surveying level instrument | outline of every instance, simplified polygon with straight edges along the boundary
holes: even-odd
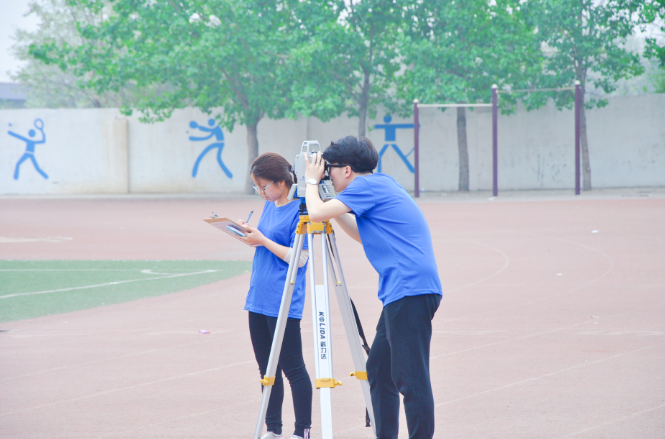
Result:
[[[296,156],[291,170],[296,174],[297,179],[292,186],[287,199],[292,200],[296,192],[298,198],[304,199],[306,191],[307,183],[305,179],[305,171],[306,167],[305,160],[310,160],[313,153],[321,151],[319,141],[304,141],[301,147],[300,153]],[[326,172],[323,179],[320,182],[318,186],[320,198],[324,201],[328,201],[336,196],[332,182]]]
[[[308,270],[311,298],[316,377],[316,388],[319,389],[320,399],[322,439],[333,439],[331,390],[343,383],[333,378],[333,371],[330,308],[329,301],[330,279],[336,294],[355,369],[350,375],[359,379],[366,406],[366,426],[371,426],[376,437],[374,417],[367,374],[365,356],[369,351],[355,308],[350,298],[344,277],[332,225],[327,221],[321,223],[311,222],[306,209],[304,187],[302,193],[298,187],[298,195],[301,199],[299,223],[297,227],[295,240],[291,254],[265,377],[260,381],[263,385],[263,393],[254,435],[254,439],[260,439],[263,430],[269,400],[274,382],[296,279],[301,251],[306,236],[309,250],[309,263]],[[321,249],[322,283],[317,285],[315,274],[315,256],[314,241],[320,239]],[[303,148],[310,145],[315,142],[303,142]],[[300,176],[304,179],[304,168]],[[301,150],[301,154],[310,152]],[[309,160],[308,154],[303,158]]]

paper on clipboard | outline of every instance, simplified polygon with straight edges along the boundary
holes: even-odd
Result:
[[[204,221],[216,228],[224,232],[243,243],[251,247],[257,247],[257,245],[251,245],[241,239],[241,235],[238,233],[242,233],[246,230],[244,228],[233,221],[227,218],[223,217],[217,218],[210,218],[204,219]]]

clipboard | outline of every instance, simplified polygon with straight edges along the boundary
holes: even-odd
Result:
[[[241,239],[241,236],[244,235],[245,229],[233,221],[225,217],[219,217],[215,218],[210,218],[204,219],[204,221],[216,228],[238,240],[244,244],[254,248],[255,248],[259,245],[253,245],[249,244]]]

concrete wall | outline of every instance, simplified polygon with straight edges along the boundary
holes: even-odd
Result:
[[[200,129],[216,129],[208,124],[210,117],[194,109],[178,110],[168,121],[145,125],[135,117],[124,117],[115,109],[21,109],[0,111],[0,194],[165,193],[203,193],[242,192],[247,172],[246,128],[238,125],[232,133],[223,128],[211,133]],[[587,111],[587,118],[593,187],[618,187],[665,186],[665,94],[611,98],[608,107]],[[573,188],[574,184],[574,120],[572,110],[557,111],[552,104],[529,113],[520,108],[516,114],[499,118],[499,189]],[[457,189],[458,160],[455,110],[421,109],[421,187],[427,191],[452,191]],[[357,119],[342,117],[326,123],[313,118],[296,120],[261,120],[258,129],[260,152],[275,151],[292,160],[304,139],[319,140],[324,148],[331,140],[357,132]],[[382,154],[382,171],[394,176],[407,190],[413,190],[413,128],[396,128],[394,141],[386,141],[386,131],[381,125],[410,124],[412,120],[393,118],[387,123],[380,111],[368,135]],[[471,190],[490,190],[492,181],[491,110],[483,108],[467,112]],[[42,129],[46,142],[33,144],[34,154],[25,154],[30,142],[42,141]],[[198,158],[209,147],[210,151],[201,158],[195,177],[193,171]],[[227,171],[216,161],[220,143],[222,163]],[[212,135],[210,139],[200,141],[189,138]],[[17,163],[22,160],[18,176],[14,179]],[[33,157],[44,175],[40,174],[32,161]],[[407,157],[408,167],[397,150]]]

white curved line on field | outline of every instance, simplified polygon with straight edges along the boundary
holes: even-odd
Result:
[[[39,272],[44,271],[48,272],[71,271],[136,271],[138,268],[32,268],[28,269],[16,268],[9,268],[5,269],[0,269],[0,272]],[[177,268],[178,271],[185,271],[198,270],[197,268],[193,269]],[[161,274],[159,273],[153,273],[156,274]]]
[[[550,236],[528,233],[529,235],[541,237],[546,237],[551,239],[573,244],[593,251],[605,257],[609,262],[609,268],[605,272],[585,283],[562,292],[530,300],[517,304],[486,311],[481,313],[442,320],[445,323],[488,314],[499,312],[524,306],[533,303],[572,293],[595,283],[610,274],[614,269],[615,263],[612,257],[605,253],[593,247],[569,240]]]
[[[171,273],[160,273],[154,272],[150,269],[145,269],[141,270],[141,273],[151,275],[167,276],[173,274]]]
[[[143,281],[161,279],[172,278],[217,272],[219,270],[206,270],[198,272],[178,274],[148,278],[119,281],[85,286],[58,289],[24,293],[19,293],[2,296],[0,296],[0,299],[5,299],[13,297],[21,296],[34,295],[77,290],[87,289],[106,286],[123,284]]]

